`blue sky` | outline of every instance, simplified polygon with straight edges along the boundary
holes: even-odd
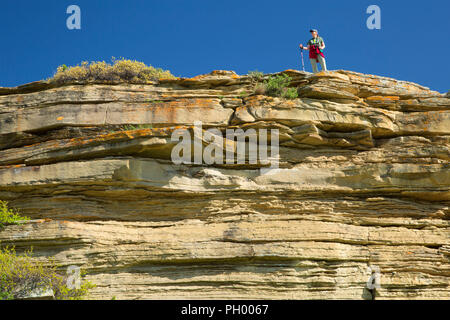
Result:
[[[171,70],[174,75],[187,77],[209,72],[216,69],[234,70],[240,75],[256,69],[267,73],[291,69],[302,69],[298,45],[301,41],[304,45],[310,37],[308,30],[312,27],[316,27],[328,46],[325,51],[329,70],[343,69],[386,76],[416,82],[442,92],[450,90],[450,65],[449,22],[450,2],[446,0],[409,1],[399,0],[342,0],[300,1],[270,0],[249,1],[241,0],[183,0],[159,1],[147,0],[44,0],[40,1],[8,0],[1,3],[0,17],[2,49],[0,53],[0,86],[13,86],[50,77],[60,64],[75,65],[83,61],[110,60],[112,56],[136,59],[157,67]],[[381,7],[381,30],[369,30],[366,26],[366,9],[371,3]],[[68,30],[66,26],[66,8],[73,3],[81,8],[81,30]],[[311,71],[309,61],[305,61],[307,70]]]

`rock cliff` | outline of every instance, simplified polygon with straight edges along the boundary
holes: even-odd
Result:
[[[15,245],[18,250],[33,247],[37,259],[52,257],[62,266],[77,265],[88,271],[88,279],[98,285],[91,293],[94,299],[229,299],[450,299],[450,98],[417,84],[347,71],[323,72],[314,75],[293,70],[282,72],[292,77],[292,86],[298,87],[299,99],[292,100],[252,94],[254,83],[250,76],[239,76],[230,71],[217,71],[192,78],[166,79],[147,84],[107,83],[70,83],[62,85],[38,82],[14,88],[0,88],[0,198],[34,220],[23,224],[8,226],[0,231],[1,245]],[[182,128],[191,129],[195,121],[201,121],[204,128],[279,129],[280,168],[264,171],[262,163],[214,165],[175,164],[171,161],[172,131]],[[380,270],[379,287],[371,291],[365,288],[373,270]]]

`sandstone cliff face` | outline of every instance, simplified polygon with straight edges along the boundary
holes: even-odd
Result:
[[[60,86],[39,82],[15,88],[0,88],[0,198],[35,220],[0,230],[0,243],[15,245],[17,249],[32,247],[38,259],[51,256],[62,266],[77,265],[85,269],[96,286],[91,295],[97,299],[179,299],[247,299],[372,299],[372,295],[365,287],[373,269],[380,268],[380,286],[374,293],[377,299],[409,298],[450,299],[450,98],[413,83],[344,71],[311,74],[287,70],[300,94],[300,99],[292,100],[249,94],[253,89],[251,78],[224,70],[188,79],[164,80],[149,85],[76,83]],[[174,165],[171,159],[173,129],[193,126],[194,121],[202,121],[204,128],[275,128],[280,130],[280,170],[263,171],[260,164],[220,165]],[[153,124],[152,128],[123,131],[125,124]]]

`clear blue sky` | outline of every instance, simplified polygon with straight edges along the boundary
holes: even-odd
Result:
[[[342,69],[387,76],[419,83],[441,92],[450,91],[450,43],[450,2],[446,0],[405,1],[401,0],[330,0],[310,1],[260,0],[256,1],[234,0],[169,0],[70,0],[27,0],[3,0],[1,4],[0,17],[2,49],[0,53],[0,86],[13,86],[50,77],[60,64],[75,65],[84,60],[110,60],[111,56],[136,59],[155,66],[171,70],[175,76],[191,76],[209,72],[215,69],[235,70],[240,75],[256,69],[269,73],[292,68],[301,70],[301,62],[298,44],[307,42],[310,38],[309,29],[315,26],[327,44],[326,53],[329,70]],[[66,9],[72,3],[81,7],[81,30],[68,30],[66,26]],[[366,26],[366,8],[374,3],[381,8],[381,30],[369,30]],[[311,70],[310,63],[306,61],[307,70]]]

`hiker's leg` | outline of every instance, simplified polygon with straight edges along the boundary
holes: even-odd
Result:
[[[318,58],[322,68],[322,71],[327,71],[326,61],[325,58],[319,55]]]
[[[310,60],[312,67],[313,73],[317,73],[318,72],[316,59],[310,59]]]

